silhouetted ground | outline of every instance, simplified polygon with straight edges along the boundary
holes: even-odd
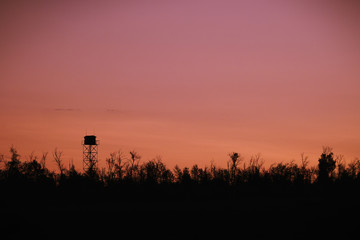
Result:
[[[293,239],[338,237],[342,239],[352,237],[357,231],[359,223],[358,217],[360,212],[358,208],[359,196],[333,195],[299,196],[245,196],[234,199],[222,199],[194,200],[188,199],[180,201],[152,201],[148,199],[139,199],[131,201],[120,201],[102,197],[83,199],[74,199],[69,195],[61,200],[54,200],[51,195],[38,198],[29,194],[9,203],[3,201],[0,208],[2,236],[9,239],[22,239],[32,237],[39,239],[47,239],[84,238],[91,237],[108,238],[112,237],[130,239],[126,235],[136,239],[153,237],[171,239],[193,239],[243,237],[254,239],[267,239],[271,237]]]

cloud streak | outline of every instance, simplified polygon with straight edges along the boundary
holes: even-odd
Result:
[[[55,110],[53,111],[62,112],[77,112],[82,110],[78,108],[56,108],[52,110]]]

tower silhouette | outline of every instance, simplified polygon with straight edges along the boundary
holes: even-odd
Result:
[[[86,173],[93,173],[97,170],[98,156],[98,145],[99,141],[96,140],[96,136],[94,135],[86,135],[88,136],[84,136],[83,149],[83,168]]]

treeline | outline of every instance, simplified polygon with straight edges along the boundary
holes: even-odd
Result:
[[[182,168],[176,166],[172,170],[166,167],[160,157],[145,162],[141,162],[141,157],[136,151],[131,151],[128,156],[119,151],[110,154],[105,161],[107,167],[100,169],[94,169],[84,173],[76,170],[72,163],[66,168],[62,158],[62,152],[55,149],[52,153],[52,157],[58,168],[57,172],[49,170],[46,166],[49,157],[47,153],[37,156],[30,154],[27,160],[22,162],[16,149],[11,146],[10,151],[11,156],[7,162],[2,154],[1,157],[2,167],[0,171],[0,180],[2,185],[7,183],[32,185],[31,184],[47,185],[59,187],[80,182],[95,182],[104,187],[110,187],[121,184],[170,185],[218,185],[227,186],[250,185],[289,185],[300,186],[318,184],[358,184],[360,180],[360,160],[357,159],[346,165],[341,155],[335,157],[330,147],[324,147],[317,166],[310,167],[307,157],[301,154],[301,165],[293,162],[272,164],[269,168],[265,168],[260,154],[254,155],[246,162],[238,152],[230,153],[226,168],[217,167],[213,164],[208,167],[202,168],[195,164],[190,168],[186,167]]]

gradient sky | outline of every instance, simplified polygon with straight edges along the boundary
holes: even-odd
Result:
[[[261,153],[266,164],[282,161],[299,160],[301,151],[309,156],[312,164],[316,164],[323,145],[332,145],[336,154],[343,154],[348,162],[360,155],[360,4],[352,0],[322,1],[251,0],[247,1],[185,1],[125,1],[0,1],[0,152],[9,156],[8,149],[13,143],[24,159],[33,151],[38,154],[58,148],[62,150],[65,162],[73,160],[77,168],[82,169],[82,152],[81,141],[86,133],[97,135],[100,141],[99,151],[101,167],[109,153],[120,149],[125,152],[134,149],[140,153],[145,161],[160,155],[168,166],[190,166],[196,163],[203,167],[213,161],[218,165],[225,166],[229,152],[238,151],[247,159],[253,154]],[[52,158],[49,158],[48,166],[53,168]]]

